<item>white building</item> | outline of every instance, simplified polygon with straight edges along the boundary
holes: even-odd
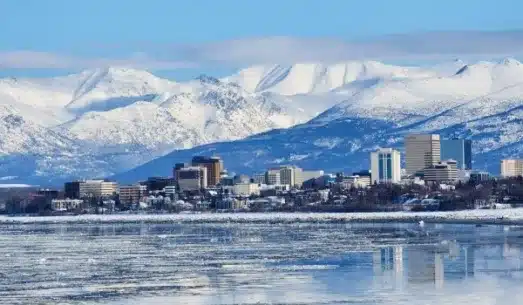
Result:
[[[260,188],[259,184],[253,183],[239,183],[232,186],[232,193],[238,196],[247,196],[256,195],[256,196],[260,195]]]
[[[51,207],[53,210],[60,211],[70,211],[80,209],[83,203],[83,200],[75,199],[53,199],[51,202]]]
[[[367,176],[362,176],[354,175],[352,176],[348,176],[344,177],[340,184],[342,187],[348,189],[352,187],[361,188],[368,187],[371,183],[371,179]]]
[[[501,176],[504,177],[514,177],[523,176],[523,160],[517,159],[503,159],[505,160],[501,160]]]
[[[311,171],[302,170],[296,177],[296,183],[298,186],[302,186],[304,182],[312,179],[316,179],[321,177],[325,175],[325,174],[323,170],[319,170]]]
[[[281,184],[281,182],[280,169],[270,169],[265,173],[266,177],[266,183],[269,185],[274,185]]]
[[[446,160],[448,161],[443,161],[424,169],[423,174],[424,172],[424,180],[431,182],[454,182],[458,180],[457,171],[457,162],[454,160]]]
[[[100,197],[111,196],[118,193],[118,183],[109,181],[99,180],[87,180],[83,181],[79,184],[80,192],[80,197],[93,197],[98,198]]]
[[[207,187],[207,169],[203,167],[194,166],[192,167],[188,167],[182,168],[178,170],[178,184],[180,191],[195,191],[203,189]]]
[[[389,148],[383,148],[371,153],[371,183],[399,183],[401,179],[401,161],[400,152],[396,150]]]
[[[440,136],[435,134],[410,134],[405,137],[406,169],[406,173],[409,175],[413,175],[420,172],[429,167],[438,163],[441,157]]]

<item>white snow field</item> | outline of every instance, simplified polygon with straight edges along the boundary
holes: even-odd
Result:
[[[257,223],[261,222],[288,223],[328,222],[430,222],[472,223],[481,224],[523,224],[523,208],[515,209],[470,210],[450,212],[385,212],[363,213],[205,213],[183,214],[130,214],[59,216],[33,217],[12,217],[4,216],[0,217],[0,223],[109,223],[144,222],[161,223],[165,222],[180,223]]]

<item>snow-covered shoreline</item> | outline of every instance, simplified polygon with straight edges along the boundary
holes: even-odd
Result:
[[[169,214],[147,215],[141,214],[123,215],[119,214],[113,215],[84,215],[74,216],[16,217],[0,216],[0,224],[60,223],[134,223],[138,222],[155,223],[295,223],[318,222],[324,223],[335,222],[416,222],[421,221],[435,223],[460,223],[483,224],[511,224],[523,225],[523,208],[518,209],[488,210],[473,210],[450,212],[390,212],[368,213],[217,213],[187,214]]]

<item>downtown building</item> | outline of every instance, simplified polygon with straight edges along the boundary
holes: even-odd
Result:
[[[65,194],[65,198],[73,199],[88,198],[96,198],[107,197],[112,196],[118,193],[119,188],[118,183],[110,181],[100,180],[85,180],[83,181],[77,181],[69,182],[65,183],[64,188]]]
[[[133,185],[124,185],[120,186],[119,191],[119,199],[121,203],[121,204],[128,205],[139,203],[141,198],[147,195],[147,185],[135,184]]]
[[[218,157],[196,156],[192,158],[191,165],[194,167],[201,167],[206,169],[206,188],[207,186],[211,187],[219,185],[221,177],[221,174],[224,168],[222,159]]]
[[[501,176],[505,178],[523,176],[523,160],[519,159],[503,159],[505,160],[501,160],[501,168],[500,172]]]
[[[185,167],[178,170],[178,178],[177,183],[180,191],[184,192],[185,191],[198,191],[207,188],[208,177],[207,176],[207,170],[205,167],[195,166]]]
[[[441,155],[440,136],[436,134],[410,134],[405,137],[405,152],[406,174],[411,176],[422,173],[424,169],[437,164],[441,159]]]
[[[399,183],[401,180],[401,159],[400,152],[396,150],[389,148],[383,148],[371,153],[371,183]]]
[[[424,180],[428,182],[445,183],[445,182],[449,183],[453,183],[458,180],[457,167],[457,161],[453,160],[446,160],[433,165],[424,169],[423,172],[424,176]]]
[[[458,170],[472,170],[472,141],[465,139],[450,139],[446,140],[441,140],[441,160],[449,160],[451,159],[456,161]]]

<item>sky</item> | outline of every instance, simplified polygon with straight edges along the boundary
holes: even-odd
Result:
[[[266,0],[262,1],[220,0],[113,0],[72,1],[68,0],[0,0],[0,75],[36,76],[60,73],[107,65],[131,66],[160,72],[175,78],[188,78],[197,73],[222,74],[247,65],[304,61],[372,60],[401,61],[448,60],[456,56],[477,58],[488,57],[517,57],[523,54],[523,1],[517,0],[424,0],[384,0],[364,1],[342,0]]]

